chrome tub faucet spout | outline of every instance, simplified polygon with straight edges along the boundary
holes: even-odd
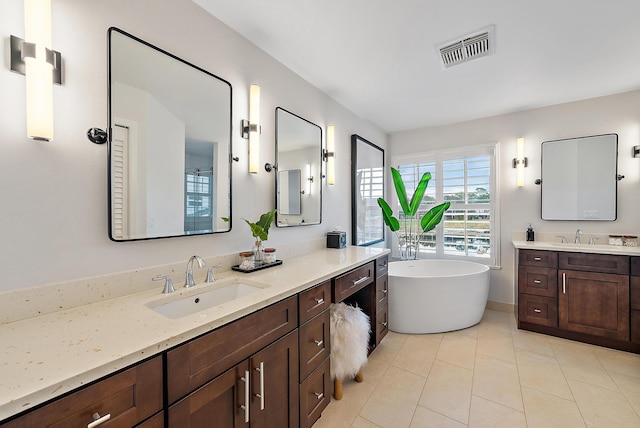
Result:
[[[187,264],[184,287],[189,288],[195,286],[193,275],[193,261],[196,260],[200,269],[206,266],[205,262],[200,256],[194,255],[189,260]]]

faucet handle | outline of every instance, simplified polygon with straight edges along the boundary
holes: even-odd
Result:
[[[207,275],[205,281],[206,282],[214,282],[215,280],[213,269],[216,269],[221,267],[223,265],[219,264],[208,268]]]
[[[588,244],[591,245],[595,245],[596,243],[599,239],[598,237],[591,236],[589,239]]]
[[[566,243],[568,242],[565,236],[557,235],[557,237],[561,239],[560,243]]]
[[[158,281],[164,279],[165,279],[164,289],[163,289],[162,293],[165,294],[171,293],[175,291],[174,285],[171,276],[167,275],[159,275],[151,279],[154,281]]]

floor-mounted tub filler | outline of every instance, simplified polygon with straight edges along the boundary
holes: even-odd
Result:
[[[463,329],[476,324],[481,320],[487,302],[490,282],[489,268],[481,264],[466,261],[444,260],[414,260],[389,263],[389,330],[401,333],[436,333]]]

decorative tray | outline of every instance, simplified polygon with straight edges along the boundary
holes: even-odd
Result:
[[[280,265],[284,262],[281,260],[276,260],[275,262],[271,263],[266,263],[256,266],[253,268],[248,270],[240,269],[239,266],[241,265],[236,265],[232,266],[232,270],[244,273],[249,273],[268,268]]]

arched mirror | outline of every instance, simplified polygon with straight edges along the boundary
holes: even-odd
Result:
[[[277,107],[276,112],[276,206],[278,210],[276,216],[276,226],[285,227],[321,224],[322,198],[322,128],[284,109]]]
[[[230,230],[231,206],[230,152],[231,148],[231,85],[222,79],[173,55],[116,28],[109,28],[109,138],[110,220],[109,235],[112,240],[121,241],[225,232]]]

